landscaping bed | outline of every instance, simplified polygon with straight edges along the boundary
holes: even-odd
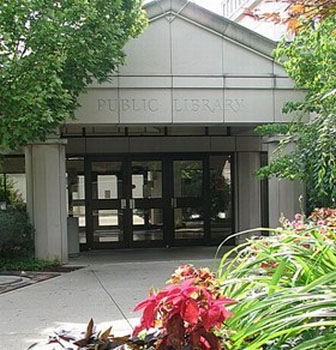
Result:
[[[31,257],[19,257],[13,256],[15,257],[0,257],[0,272],[17,271],[54,271],[61,266],[59,260],[44,260],[38,259]]]
[[[14,290],[20,288],[53,278],[58,276],[62,273],[71,272],[81,268],[80,266],[65,266],[60,264],[58,260],[43,260],[30,257],[14,257],[10,258],[0,258],[0,295]]]
[[[3,272],[5,273],[0,272],[0,295],[17,289],[41,282],[60,275],[60,273],[52,272],[23,272],[13,271],[11,272]]]

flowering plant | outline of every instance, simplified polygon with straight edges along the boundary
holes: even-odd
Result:
[[[294,220],[290,221],[289,219],[283,218],[280,219],[281,226],[286,230],[290,230],[296,233],[302,232],[306,235],[307,234],[306,230],[313,229],[317,229],[321,235],[330,240],[335,240],[336,236],[336,209],[324,208],[317,208],[307,217],[304,215],[298,213],[294,215]]]
[[[221,296],[218,286],[218,282],[214,274],[207,269],[196,269],[191,265],[185,265],[179,267],[172,276],[165,288],[160,291],[156,292],[152,290],[148,299],[141,302],[135,307],[135,311],[143,310],[143,314],[141,318],[140,325],[135,328],[134,335],[138,335],[143,330],[153,328],[159,329],[159,338],[156,344],[156,349],[160,350],[171,349],[179,350],[187,348],[205,350],[220,350],[221,346],[220,337],[216,335],[216,331],[220,329],[224,321],[233,315],[227,310],[226,305],[235,303],[235,301]]]
[[[324,208],[316,208],[311,214],[309,217],[309,220],[317,225],[321,225],[336,229],[336,209]]]

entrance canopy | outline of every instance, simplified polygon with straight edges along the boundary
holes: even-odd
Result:
[[[118,74],[112,76],[110,82],[102,84],[93,84],[79,100],[81,107],[77,112],[77,119],[66,124],[95,125],[163,125],[198,124],[202,125],[221,124],[230,125],[247,123],[251,124],[288,121],[289,115],[284,116],[281,111],[285,101],[302,99],[303,93],[294,89],[294,85],[281,66],[275,63],[272,54],[276,43],[205,9],[185,0],[162,0],[151,2],[145,6],[149,19],[149,26],[141,36],[129,42],[125,49],[127,56],[126,65],[121,67]]]

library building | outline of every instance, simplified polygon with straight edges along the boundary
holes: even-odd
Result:
[[[36,256],[42,258],[57,258],[66,263],[69,254],[78,254],[79,250],[150,247],[165,247],[203,245],[216,245],[235,232],[247,229],[278,225],[278,219],[281,214],[292,217],[299,207],[298,198],[304,189],[298,183],[275,179],[260,181],[254,173],[269,161],[278,142],[276,138],[265,139],[255,134],[254,130],[259,124],[287,122],[292,116],[282,113],[282,105],[289,100],[299,101],[303,96],[281,66],[275,63],[272,53],[277,43],[186,0],[157,0],[145,5],[149,20],[148,28],[139,37],[128,42],[125,48],[127,56],[126,63],[103,84],[92,84],[80,98],[75,120],[71,120],[61,127],[59,135],[40,143],[31,144],[23,150],[7,156],[1,170],[21,194],[36,230],[35,245]],[[227,244],[234,245],[236,240],[230,239]]]

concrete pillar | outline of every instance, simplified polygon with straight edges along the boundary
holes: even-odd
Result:
[[[26,162],[27,196],[27,209],[35,229],[35,256],[44,259],[50,259],[57,258],[63,263],[68,262],[67,229],[66,196],[65,155],[65,148],[66,140],[56,139],[50,139],[43,143],[37,143],[27,146],[25,152]]]
[[[295,213],[301,213],[302,209],[304,209],[305,199],[305,188],[303,184],[298,181],[294,181],[276,178],[271,178],[269,181],[269,223],[270,227],[279,227],[279,219],[282,214],[287,218],[292,219],[294,218]],[[278,144],[279,140],[278,138],[275,138],[266,140],[266,145],[268,153],[268,162],[270,162],[274,156],[274,152]],[[300,198],[302,199],[300,204]]]
[[[237,231],[241,231],[261,227],[261,186],[260,181],[256,178],[255,173],[260,167],[260,152],[236,152],[236,184],[237,182],[236,191],[236,223]],[[244,241],[244,237],[239,237],[238,242]]]

